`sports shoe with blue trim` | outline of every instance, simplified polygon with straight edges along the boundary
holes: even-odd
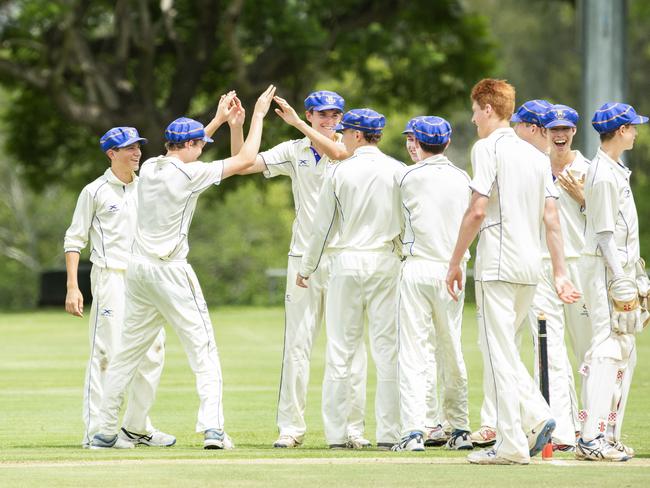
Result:
[[[415,431],[402,438],[400,442],[392,447],[390,451],[425,451],[424,441],[422,432],[418,431]]]
[[[129,431],[122,427],[118,435],[122,440],[130,442],[135,445],[143,445],[157,447],[168,447],[173,446],[176,442],[176,438],[172,435],[156,430],[155,430],[148,434],[140,434]]]
[[[529,448],[529,454],[531,458],[542,451],[545,445],[551,442],[552,434],[556,427],[556,423],[554,419],[548,419],[541,422],[527,435]]]
[[[204,433],[204,449],[232,449],[235,447],[233,442],[229,436],[223,430],[211,429],[207,429]]]
[[[130,442],[120,439],[117,434],[113,435],[107,435],[99,433],[94,435],[90,445],[90,449],[108,449],[112,448],[117,449],[130,449],[134,448],[134,444]]]

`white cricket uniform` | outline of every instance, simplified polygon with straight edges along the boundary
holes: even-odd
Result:
[[[580,419],[583,423],[582,438],[588,441],[609,429],[608,436],[619,441],[628,393],[636,362],[635,334],[616,334],[611,332],[610,302],[607,291],[608,282],[613,278],[611,270],[607,266],[597,242],[597,234],[601,232],[612,232],[620,263],[626,276],[635,279],[635,263],[640,259],[640,253],[637,212],[629,181],[631,172],[621,162],[612,160],[603,150],[599,149],[589,168],[585,185],[585,197],[587,212],[587,223],[585,237],[585,244],[579,266],[583,275],[584,296],[591,322],[592,336],[590,347],[585,356],[581,372],[584,376],[582,392],[583,409],[580,413]]]
[[[83,445],[89,445],[95,433],[99,432],[99,407],[106,379],[106,371],[109,363],[121,348],[121,336],[124,319],[125,285],[125,274],[136,225],[138,177],[134,175],[132,183],[125,184],[108,168],[104,174],[86,186],[80,193],[70,227],[66,231],[64,242],[64,251],[81,253],[90,239],[91,247],[90,259],[93,264],[91,271],[91,287],[93,299],[90,312],[90,357],[86,370],[83,397],[82,416],[85,428]],[[123,421],[124,428],[135,433],[147,434],[153,430],[148,414],[154,400],[164,362],[164,331],[162,331],[150,348],[143,353],[128,395],[127,409]]]
[[[428,346],[431,336],[435,337],[435,347],[442,352],[442,377],[446,386],[444,400],[447,419],[452,429],[469,431],[467,375],[461,348],[461,330],[464,296],[464,291],[457,302],[450,298],[446,288],[445,278],[462,219],[470,200],[469,175],[455,166],[443,155],[435,155],[397,173],[396,182],[400,190],[405,227],[402,252],[406,259],[403,265],[399,286],[397,317],[399,340],[398,365],[402,435],[415,431],[424,432],[427,414],[427,401],[428,359],[432,352]],[[470,254],[466,253],[463,268]]]
[[[552,439],[556,444],[573,445],[575,441],[575,432],[579,430],[578,419],[578,406],[573,371],[565,343],[565,325],[573,347],[577,364],[581,364],[587,351],[591,337],[589,317],[583,298],[572,304],[565,304],[559,298],[555,289],[552,264],[547,247],[545,229],[542,230],[542,246],[543,254],[542,271],[529,316],[529,322],[533,338],[535,357],[535,380],[539,385],[538,330],[538,318],[542,312],[546,316],[549,394],[551,412],[557,424]],[[564,245],[564,254],[568,277],[578,289],[582,291],[582,279],[577,265],[584,243],[585,217],[578,203],[561,186],[557,179],[554,183],[559,194],[558,208]],[[587,174],[590,162],[577,151],[576,158],[562,172],[577,175],[578,179]]]
[[[146,160],[140,168],[138,221],[131,259],[127,270],[126,301],[126,320],[123,333],[123,348],[110,364],[101,410],[101,432],[108,435],[117,433],[117,421],[124,391],[131,380],[142,355],[151,345],[165,323],[169,323],[177,333],[196,378],[196,385],[200,401],[196,430],[200,432],[209,429],[223,429],[222,378],[219,359],[208,309],[195,273],[186,260],[189,249],[188,233],[199,195],[212,186],[220,183],[223,170],[223,161],[185,163],[174,157],[161,156]]]
[[[353,355],[363,339],[364,320],[368,321],[371,351],[377,370],[377,386],[375,402],[376,424],[376,439],[378,443],[393,444],[399,440],[399,414],[397,378],[397,334],[395,320],[395,301],[400,261],[396,253],[396,242],[401,226],[399,191],[393,177],[403,164],[383,154],[376,146],[366,145],[357,149],[353,156],[338,164],[329,178],[325,180],[319,197],[312,237],[300,264],[300,274],[308,278],[316,271],[333,228],[339,228],[338,240],[329,247],[336,254],[332,264],[326,308],[327,349],[325,375],[322,394],[322,403],[325,437],[329,445],[345,443],[349,405],[348,384]]]
[[[546,197],[558,197],[553,183],[548,158],[531,145],[517,137],[512,128],[499,128],[487,137],[476,142],[472,150],[472,164],[474,176],[470,186],[474,191],[489,198],[485,218],[481,227],[475,267],[477,314],[479,329],[479,338],[484,360],[484,388],[486,397],[494,399],[495,405],[497,438],[495,448],[498,456],[517,462],[526,462],[530,459],[526,433],[551,416],[549,407],[521,360],[515,338],[516,329],[527,316],[542,268],[541,232]]]
[[[288,261],[285,300],[285,329],[282,367],[277,412],[277,424],[281,435],[288,435],[301,440],[307,430],[304,416],[310,372],[310,361],[313,344],[317,337],[324,319],[325,303],[330,270],[331,253],[327,252],[322,264],[312,278],[307,289],[296,286],[296,276],[313,227],[318,196],[323,183],[336,164],[324,155],[317,162],[309,138],[284,142],[260,154],[268,168],[264,173],[265,177],[286,176],[291,178],[294,203],[296,215],[293,225]],[[347,434],[355,436],[364,434],[365,392],[367,369],[367,354],[363,342],[355,354],[351,369],[350,384],[351,408]]]

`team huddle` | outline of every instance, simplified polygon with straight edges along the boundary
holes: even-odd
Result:
[[[540,100],[527,101],[515,113],[515,89],[504,80],[484,79],[471,92],[473,117],[479,137],[471,152],[473,178],[444,156],[451,141],[452,126],[440,116],[414,116],[404,129],[410,167],[382,153],[378,146],[385,126],[384,116],[368,108],[344,111],[344,98],[330,90],[311,93],[305,100],[305,122],[271,85],[258,99],[244,139],[245,110],[234,91],[222,96],[216,114],[207,126],[185,117],[174,120],[165,132],[167,154],[139,162],[145,141],[133,127],[113,127],[99,140],[111,168],[82,190],[64,245],[68,275],[66,311],[83,316],[83,299],[77,281],[79,253],[91,240],[91,275],[90,348],[83,399],[84,447],[94,449],[174,445],[176,438],[153,427],[149,415],[164,364],[165,323],[177,332],[195,377],[200,403],[195,431],[203,434],[205,449],[233,449],[234,443],[224,429],[221,368],[209,312],[195,273],[187,261],[189,230],[199,194],[231,176],[261,173],[266,177],[290,176],[296,214],[288,255],[284,343],[277,417],[279,433],[274,448],[298,448],[306,435],[305,411],[312,347],[324,321],[327,338],[325,373],[322,386],[322,414],[326,441],[331,449],[364,449],[372,446],[364,431],[367,366],[364,329],[367,322],[370,348],[376,370],[376,448],[397,451],[424,451],[426,445],[469,451],[468,462],[479,464],[526,464],[550,442],[556,450],[573,451],[578,460],[627,461],[635,452],[621,442],[621,429],[636,360],[635,338],[650,317],[646,309],[650,285],[639,249],[638,218],[622,153],[633,147],[637,125],[649,121],[625,103],[607,103],[594,114],[592,123],[602,142],[592,162],[571,148],[579,117],[574,109]],[[467,375],[460,342],[469,248],[479,234],[474,273],[479,334],[484,366],[480,429],[470,430]],[[547,322],[549,402],[539,393],[537,360],[533,379],[520,358],[521,334],[530,331],[537,345],[539,316]],[[276,114],[304,135],[259,153],[263,122],[273,100]],[[225,122],[231,127],[231,158],[207,163],[197,161],[213,133]],[[564,336],[566,328],[582,380],[579,402]],[[121,427],[117,422],[125,394],[129,396]]]

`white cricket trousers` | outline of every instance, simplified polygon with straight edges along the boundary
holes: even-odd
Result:
[[[89,333],[90,355],[86,370],[83,397],[82,417],[85,429],[82,445],[89,445],[94,435],[99,432],[100,424],[99,412],[109,364],[121,347],[121,338],[124,321],[126,271],[103,268],[93,265],[91,272],[91,287],[93,299],[90,312],[90,328]],[[128,391],[127,407],[122,424],[124,428],[135,433],[146,434],[153,432],[153,428],[148,415],[153,404],[163,367],[165,353],[164,349],[165,333],[162,329],[149,349],[143,352],[142,360],[136,369],[132,383]]]
[[[582,423],[581,437],[588,442],[600,434],[605,434],[608,439],[616,441],[620,440],[626,404],[637,359],[635,334],[612,334],[611,327],[610,302],[607,290],[608,284],[612,277],[602,257],[590,256],[581,256],[580,261],[580,268],[583,277],[584,295],[591,322],[592,337],[590,347],[586,354],[580,371],[583,376],[582,397],[583,410],[579,412]],[[636,273],[634,265],[623,267],[625,275],[634,279]]]
[[[399,405],[397,379],[397,333],[395,319],[395,312],[398,276],[400,263],[395,255],[383,252],[344,252],[334,257],[326,303],[326,321],[327,339],[326,362],[322,396],[322,408],[325,436],[328,444],[344,444],[347,439],[346,432],[350,409],[349,382],[353,357],[364,337],[364,324],[367,319],[371,352],[376,368],[377,383],[375,401],[376,427],[376,442],[395,444],[399,439]]]
[[[398,370],[402,435],[415,431],[424,432],[427,416],[428,383],[431,379],[428,369],[430,365],[428,361],[432,353],[429,344],[433,336],[437,342],[434,347],[442,352],[442,381],[445,386],[444,407],[450,427],[455,430],[469,431],[468,392],[467,374],[461,347],[461,331],[464,297],[464,291],[456,302],[448,294],[445,279],[447,263],[434,263],[430,260],[408,257],[403,266],[400,279],[397,312],[397,322],[399,338]]]
[[[326,295],[330,272],[332,255],[324,254],[318,268],[310,277],[307,283],[309,288],[303,288],[296,285],[296,278],[302,258],[290,256],[288,262],[285,301],[285,329],[282,366],[277,414],[277,423],[280,435],[288,435],[301,440],[307,430],[304,417],[310,373],[310,362],[313,345],[319,333],[324,317]],[[365,342],[361,341],[353,357],[350,372],[350,408],[347,431],[348,435],[359,436],[364,435],[364,420],[366,396],[367,358]]]
[[[530,460],[527,434],[538,424],[551,417],[550,409],[522,361],[520,357],[515,337],[518,326],[527,316],[535,293],[535,286],[516,284],[500,281],[476,281],[477,318],[479,330],[479,342],[482,347],[484,367],[484,388],[486,396],[491,395],[495,403],[497,437],[495,447],[498,456],[524,464]]]
[[[543,268],[529,315],[529,322],[532,333],[535,357],[534,368],[536,385],[539,383],[538,318],[542,312],[546,317],[549,394],[550,407],[556,426],[553,436],[553,443],[571,445],[575,445],[575,433],[580,430],[578,420],[578,407],[573,370],[565,342],[565,329],[568,334],[572,344],[577,364],[581,364],[589,347],[591,336],[591,324],[583,298],[572,304],[565,304],[559,298],[555,289],[551,260],[544,259]],[[566,265],[569,278],[578,290],[583,290],[582,281],[577,258],[566,258]]]
[[[171,262],[155,261],[139,256],[132,256],[127,272],[126,289],[126,319],[122,339],[123,347],[109,366],[106,388],[102,398],[101,417],[101,433],[115,435],[120,408],[126,387],[131,381],[145,351],[150,347],[166,323],[170,324],[177,334],[188,358],[190,366],[195,375],[200,404],[195,431],[200,432],[210,429],[223,429],[222,378],[218,354],[207,306],[194,271],[188,263],[183,261]]]

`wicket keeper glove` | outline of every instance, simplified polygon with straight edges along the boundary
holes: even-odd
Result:
[[[650,294],[650,280],[645,270],[645,262],[641,257],[635,265],[636,271],[636,282],[638,290],[641,312],[640,311],[642,327],[645,329],[650,321],[650,313],[648,310],[648,297]]]
[[[641,331],[643,327],[641,321],[640,313],[639,294],[635,279],[622,276],[611,281],[608,288],[609,294],[612,301],[612,310],[611,323],[613,331],[620,334],[630,334]]]

